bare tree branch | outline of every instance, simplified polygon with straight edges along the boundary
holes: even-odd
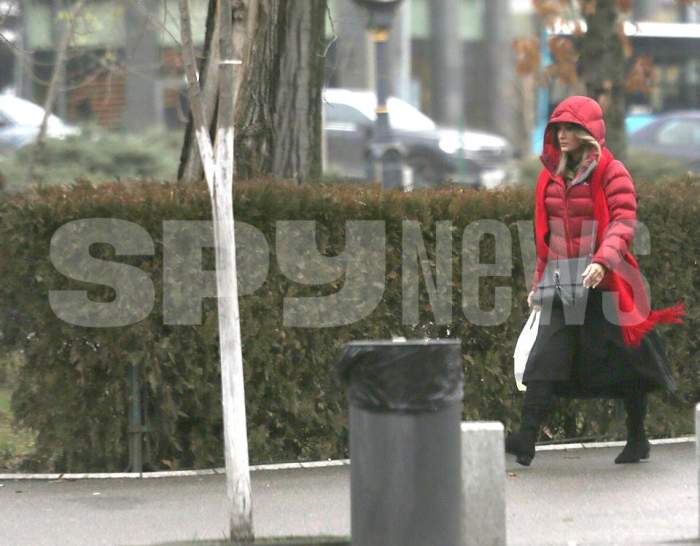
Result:
[[[194,52],[190,19],[188,0],[179,0],[181,17],[182,51],[183,60],[188,86],[188,92],[195,129],[196,137],[204,165],[205,177],[212,193],[214,174],[213,168],[214,158],[212,145],[207,130],[206,119],[207,119],[202,101],[201,90]]]
[[[53,109],[57,86],[62,67],[65,60],[67,50],[73,35],[78,15],[85,5],[86,0],[78,0],[70,10],[68,23],[58,49],[57,56],[51,80],[44,105],[44,115],[35,144],[32,149],[26,181],[28,186],[31,183],[34,177],[35,166],[37,158],[44,144],[49,118]]]

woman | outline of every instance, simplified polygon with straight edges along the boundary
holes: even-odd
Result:
[[[549,414],[554,396],[622,398],[626,409],[627,444],[614,463],[634,463],[649,457],[650,447],[644,429],[647,393],[660,388],[675,390],[675,383],[669,371],[663,346],[657,333],[651,329],[658,323],[680,322],[679,316],[684,314],[682,305],[658,311],[650,311],[648,297],[636,262],[630,252],[636,221],[636,201],[634,185],[624,165],[615,159],[605,145],[605,126],[601,109],[597,102],[587,97],[575,96],[566,99],[554,110],[545,132],[542,159],[544,167],[537,181],[535,204],[536,274],[527,302],[532,307],[537,296],[537,287],[549,260],[572,258],[591,254],[591,262],[583,271],[582,284],[589,289],[584,312],[579,319],[556,298],[543,311],[537,336],[522,377],[527,389],[523,405],[520,431],[506,437],[506,451],[515,454],[520,465],[529,465],[535,454],[535,444],[540,426]],[[604,296],[616,304],[604,303]]]

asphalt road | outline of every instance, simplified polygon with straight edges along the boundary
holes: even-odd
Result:
[[[507,529],[509,545],[669,544],[673,545],[698,544],[698,480],[694,443],[653,446],[650,461],[635,465],[614,465],[612,461],[620,448],[602,448],[539,452],[531,468],[519,467],[510,456],[507,460]],[[32,481],[0,481],[0,546],[63,546],[141,545],[180,541],[224,538],[227,528],[224,476],[182,478]],[[348,535],[350,527],[349,466],[326,468],[262,471],[252,473],[255,527],[257,535],[320,534]]]

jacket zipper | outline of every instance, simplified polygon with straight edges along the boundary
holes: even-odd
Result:
[[[564,186],[565,191],[564,194],[564,227],[565,233],[567,254],[567,258],[572,255],[572,250],[570,246],[569,222],[568,209],[568,195],[569,187],[567,187],[566,181],[562,179]]]

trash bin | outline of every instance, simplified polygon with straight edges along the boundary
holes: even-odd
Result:
[[[410,340],[406,341],[359,341],[346,344],[337,365],[338,372],[348,391],[351,469],[351,538],[353,546],[455,546],[460,544],[461,490],[461,454],[460,433],[463,393],[461,345],[458,340]]]

